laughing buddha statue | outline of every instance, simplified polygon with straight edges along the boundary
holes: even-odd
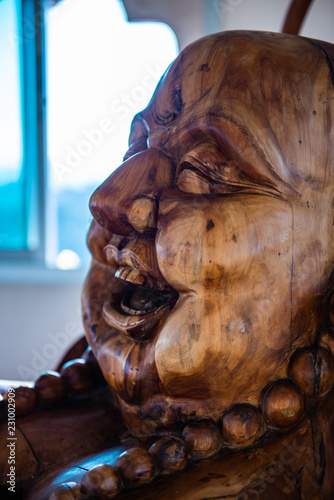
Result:
[[[208,36],[187,47],[164,74],[147,108],[134,117],[124,163],[91,195],[90,208],[94,218],[87,238],[93,261],[83,289],[83,317],[89,348],[81,359],[67,362],[59,373],[43,373],[32,388],[18,388],[16,398],[27,403],[17,421],[21,439],[21,458],[17,450],[16,485],[23,499],[38,500],[106,498],[203,500],[208,498],[313,500],[334,498],[334,400],[333,396],[334,368],[333,224],[334,212],[334,100],[333,45],[296,36],[256,32],[227,32]],[[2,459],[8,475],[7,453]]]

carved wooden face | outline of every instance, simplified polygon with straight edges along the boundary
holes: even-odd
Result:
[[[87,241],[94,257],[83,295],[85,325],[88,337],[106,378],[120,399],[123,413],[134,433],[149,433],[188,419],[219,418],[226,408],[243,400],[257,405],[261,389],[270,381],[286,375],[286,359],[296,347],[311,343],[319,323],[319,300],[327,285],[333,262],[332,234],[333,152],[328,136],[332,133],[333,86],[328,66],[320,49],[309,41],[285,35],[238,32],[228,32],[200,40],[183,51],[161,80],[149,106],[134,119],[126,161],[96,190],[91,199],[91,209],[94,219]]]

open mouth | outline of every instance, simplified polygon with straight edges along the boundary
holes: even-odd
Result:
[[[138,341],[142,341],[147,340],[155,336],[159,328],[174,306],[178,298],[178,293],[169,287],[167,283],[158,282],[152,277],[141,273],[138,269],[131,267],[125,267],[121,266],[117,270],[114,277],[122,281],[122,292],[113,294],[111,300],[105,303],[102,310],[103,316],[107,324],[121,331],[127,336]]]

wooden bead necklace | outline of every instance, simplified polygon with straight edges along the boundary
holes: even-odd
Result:
[[[143,448],[133,448],[122,453],[117,459],[114,465],[98,465],[84,474],[80,483],[65,483],[57,487],[50,497],[50,500],[58,500],[62,498],[77,500],[92,497],[104,499],[115,498],[119,492],[147,484],[157,477],[177,473],[195,461],[207,458],[227,448],[241,449],[259,443],[266,437],[272,436],[274,432],[290,428],[302,420],[307,410],[314,408],[318,399],[323,397],[333,388],[334,378],[334,314],[333,323],[322,331],[316,345],[312,348],[297,349],[291,357],[288,369],[288,377],[269,384],[262,393],[260,408],[244,403],[235,405],[225,411],[220,422],[217,424],[210,420],[189,422],[184,428],[181,436],[170,436],[159,439],[147,450]]]
[[[82,357],[66,362],[61,368],[59,373],[55,371],[47,371],[42,373],[35,382],[33,387],[25,386],[20,386],[15,389],[15,410],[17,415],[27,414],[35,410],[47,409],[56,405],[66,402],[70,399],[81,398],[91,391],[102,385],[106,385],[105,381],[96,359],[90,348],[87,348]],[[6,406],[7,394],[0,395],[0,415],[3,419],[6,414]]]
[[[156,477],[177,473],[195,461],[207,458],[227,448],[241,449],[259,443],[266,437],[278,431],[290,428],[301,421],[307,412],[314,408],[318,400],[328,394],[334,383],[334,298],[330,305],[330,324],[324,328],[319,335],[317,343],[311,348],[296,349],[290,359],[286,378],[271,383],[262,391],[259,407],[244,403],[235,405],[225,410],[219,423],[208,420],[190,422],[184,427],[181,435],[164,437],[156,441],[148,450],[138,447],[127,450],[118,457],[114,465],[98,465],[84,474],[80,484],[72,482],[59,485],[50,496],[50,500],[76,500],[94,498],[109,499],[114,498],[121,491],[148,484]],[[99,366],[90,348],[88,348],[82,358],[70,361],[64,364],[59,373],[49,371],[40,375],[33,387],[19,387],[15,389],[16,411],[23,414],[63,402],[70,396],[79,398],[94,388],[105,383]],[[0,401],[0,410],[4,416],[6,407],[6,394]]]

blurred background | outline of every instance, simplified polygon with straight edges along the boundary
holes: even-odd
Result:
[[[55,368],[67,347],[83,334],[80,303],[80,294],[89,259],[85,238],[90,221],[88,202],[90,194],[121,162],[126,148],[132,116],[146,106],[163,72],[183,48],[195,39],[214,32],[233,29],[281,31],[290,0],[137,0],[0,0],[0,329],[1,333],[0,378],[34,380],[40,371]],[[314,0],[303,24],[300,34],[334,43],[334,0]]]

